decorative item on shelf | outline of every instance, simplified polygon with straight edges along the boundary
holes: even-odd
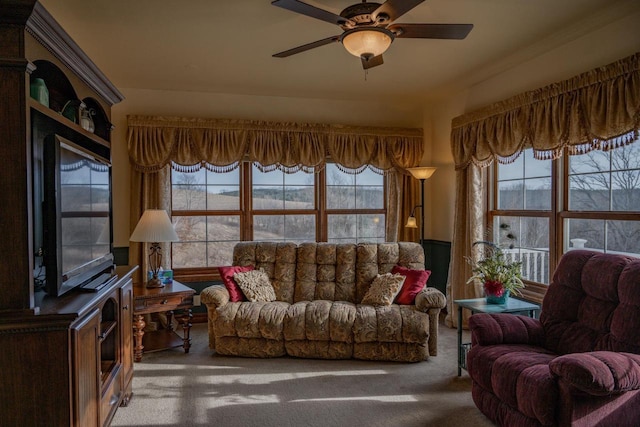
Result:
[[[436,167],[416,167],[407,169],[412,175],[415,178],[420,180],[421,186],[421,204],[414,206],[405,225],[406,228],[418,228],[415,213],[416,208],[421,208],[420,237],[420,244],[424,247],[424,230],[425,216],[424,207],[425,203],[424,190],[424,186],[425,180],[431,177],[436,170]]]
[[[49,92],[47,86],[42,78],[34,78],[30,85],[30,96],[46,107],[49,107]]]
[[[504,304],[512,293],[521,295],[520,290],[524,288],[525,286],[522,280],[522,261],[509,260],[500,246],[492,241],[474,241],[473,246],[483,245],[485,249],[484,257],[479,261],[475,262],[470,258],[466,259],[472,266],[472,275],[467,282],[467,284],[471,283],[477,280],[482,283],[487,303],[494,304]],[[509,230],[509,225],[505,224],[500,224],[500,230],[506,233],[505,238],[510,241],[509,248],[513,248],[513,241],[516,237]]]
[[[79,100],[68,100],[64,105],[60,113],[65,117],[75,123],[78,123],[79,106],[83,103]]]
[[[151,243],[149,258],[149,269],[151,272],[151,277],[147,283],[147,288],[158,288],[166,286],[158,276],[161,268],[162,257],[161,242],[175,242],[179,240],[174,228],[165,210],[151,209],[147,209],[143,214],[130,237],[130,241]]]
[[[90,109],[82,102],[79,105],[80,126],[89,132],[93,133],[95,129],[94,120],[93,122],[92,116],[94,112]]]

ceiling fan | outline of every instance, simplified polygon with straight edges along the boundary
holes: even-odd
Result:
[[[297,0],[275,0],[271,4],[279,7],[340,26],[344,30],[342,34],[323,39],[274,54],[274,57],[283,58],[335,42],[341,42],[347,51],[353,55],[361,58],[362,65],[365,70],[383,64],[382,55],[396,38],[457,39],[464,39],[473,28],[473,24],[408,24],[392,23],[425,0],[388,0],[383,3],[367,2],[358,3],[347,7],[338,15],[326,10],[305,3]]]

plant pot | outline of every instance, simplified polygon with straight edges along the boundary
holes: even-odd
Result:
[[[507,300],[509,297],[510,292],[509,290],[505,290],[500,296],[488,294],[486,294],[486,302],[489,304],[505,304]]]

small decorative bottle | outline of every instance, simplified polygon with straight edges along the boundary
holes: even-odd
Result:
[[[49,92],[43,79],[41,78],[35,78],[30,86],[30,94],[32,98],[33,98],[45,106],[49,108]]]

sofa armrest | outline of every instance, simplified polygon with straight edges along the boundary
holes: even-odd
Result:
[[[551,361],[549,367],[552,374],[577,390],[596,396],[600,396],[640,389],[640,355],[629,353],[620,353],[608,351],[593,351],[595,352],[569,354],[558,357]]]
[[[206,288],[202,290],[200,294],[202,303],[216,307],[220,307],[228,303],[230,298],[229,293],[225,286],[215,285]]]
[[[444,294],[437,289],[432,287],[425,287],[416,295],[415,302],[416,308],[420,311],[427,312],[431,309],[443,309],[446,305],[446,298]]]
[[[525,316],[509,314],[498,314],[480,313],[472,315],[469,319],[469,328],[471,332],[472,343],[474,345],[520,344],[525,344],[541,346],[544,345],[544,330],[539,320]]]

